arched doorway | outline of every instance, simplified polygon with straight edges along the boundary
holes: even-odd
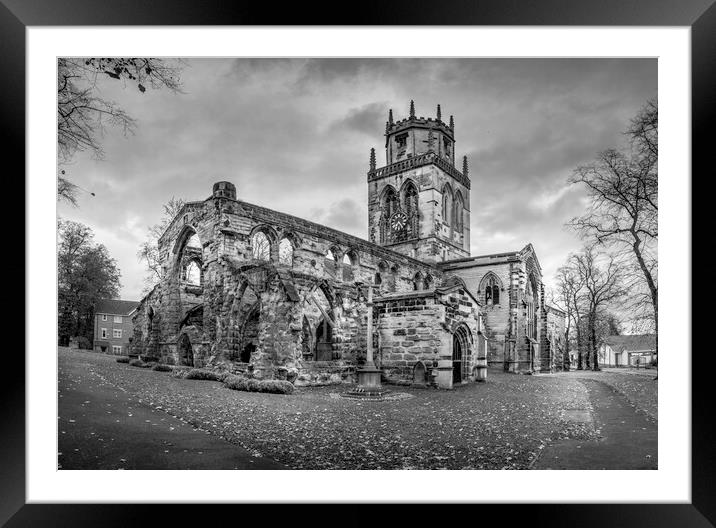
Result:
[[[465,325],[460,325],[453,335],[453,352],[452,356],[453,364],[453,384],[461,383],[469,377],[469,372],[471,353],[471,337],[470,332]]]
[[[179,360],[181,365],[190,366],[194,367],[194,358],[192,345],[188,335],[183,333],[179,340],[178,345]]]
[[[260,305],[256,302],[247,315],[241,330],[240,352],[239,357],[240,362],[246,363],[250,363],[252,354],[257,350],[259,339],[259,327]]]
[[[453,383],[462,383],[463,356],[463,349],[461,341],[456,333],[453,337],[453,353],[452,357],[453,363]]]
[[[315,359],[318,361],[328,361],[332,360],[332,324],[324,317],[322,317],[318,325],[316,331],[316,342]]]

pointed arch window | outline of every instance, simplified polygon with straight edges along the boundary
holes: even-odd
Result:
[[[394,188],[390,186],[388,186],[385,191],[383,197],[383,201],[382,205],[384,214],[384,216],[389,217],[398,210],[398,199],[397,194]]]
[[[287,238],[283,238],[279,244],[279,264],[291,266],[293,265],[293,260],[294,248],[292,242]]]
[[[493,274],[487,280],[485,284],[485,303],[488,305],[496,305],[500,303],[500,288],[499,283],[497,279]]]
[[[408,219],[407,229],[409,238],[418,237],[418,192],[416,187],[412,182],[408,182],[404,191],[404,206]]]
[[[454,216],[453,225],[455,229],[458,233],[462,233],[463,229],[463,217],[464,201],[461,193],[458,190],[455,195],[453,214]]]
[[[391,216],[399,209],[399,201],[398,194],[392,186],[387,186],[383,192],[381,200],[381,211],[382,209],[380,224],[380,243],[387,243],[392,242],[392,231],[390,228],[389,224]]]
[[[253,235],[252,240],[252,254],[254,259],[266,261],[270,261],[270,242],[268,238],[264,233],[259,231]]]
[[[444,185],[442,192],[442,218],[444,223],[450,225],[452,220],[453,200],[453,194],[451,189],[449,185]]]

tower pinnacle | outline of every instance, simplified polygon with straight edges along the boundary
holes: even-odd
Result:
[[[441,107],[439,103],[437,106],[437,120],[440,121],[441,121]]]
[[[454,130],[454,119],[453,115],[450,115],[449,126],[450,129],[453,130]]]
[[[463,175],[466,177],[468,177],[468,161],[467,156],[464,156],[463,159]]]
[[[410,105],[410,113],[409,117],[412,119],[416,118],[415,113],[415,109],[414,102],[411,98]]]
[[[375,148],[371,148],[370,153],[370,157],[369,166],[371,171],[375,170],[376,168],[376,159]]]

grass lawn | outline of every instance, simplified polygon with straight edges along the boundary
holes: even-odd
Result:
[[[525,376],[490,372],[486,383],[465,385],[452,391],[390,387],[393,391],[410,394],[409,398],[391,401],[369,402],[340,398],[337,393],[347,390],[348,385],[297,389],[291,396],[227,390],[220,382],[178,379],[167,373],[138,368],[116,362],[114,357],[90,352],[60,350],[59,365],[80,364],[85,371],[123,389],[154,409],[161,409],[200,429],[248,449],[255,456],[266,456],[295,469],[525,469],[540,450],[553,441],[566,438],[587,439],[596,437],[594,426],[589,422],[569,420],[569,410],[592,411],[587,390],[575,375]]]

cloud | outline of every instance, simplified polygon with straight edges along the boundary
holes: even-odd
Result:
[[[367,234],[367,199],[366,176],[370,148],[376,148],[379,165],[384,162],[383,133],[389,107],[397,120],[407,116],[410,99],[415,100],[417,115],[434,116],[438,102],[444,118],[455,115],[456,159],[469,156],[471,181],[471,242],[474,255],[514,250],[533,242],[547,281],[569,252],[578,249],[580,242],[563,224],[582,210],[582,190],[564,185],[573,168],[623,140],[622,131],[641,105],[656,94],[656,59],[418,59],[414,58],[260,59],[187,59],[183,74],[184,94],[150,90],[143,94],[110,80],[100,83],[102,96],[115,101],[139,122],[135,135],[125,136],[110,127],[102,139],[107,158],[101,162],[80,154],[67,169],[70,179],[97,196],[83,195],[79,209],[59,205],[61,216],[88,224],[121,265],[124,298],[139,299],[144,271],[135,254],[147,227],[160,221],[163,204],[173,196],[189,200],[204,200],[217,180],[235,182],[240,199],[299,216],[365,238]]]
[[[320,223],[338,230],[364,238],[367,224],[367,209],[362,208],[357,202],[349,198],[345,198],[332,203],[326,212],[321,215]]]

